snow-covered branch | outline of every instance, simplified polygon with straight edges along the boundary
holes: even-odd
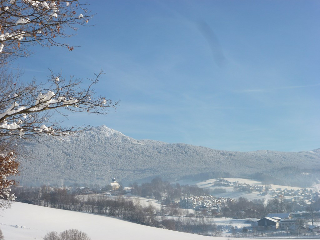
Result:
[[[27,54],[26,49],[27,43],[31,44],[33,43],[45,46],[64,46],[73,51],[73,47],[60,41],[59,42],[59,37],[65,37],[73,32],[69,30],[77,30],[77,26],[86,24],[91,17],[86,8],[86,5],[78,0],[61,0],[57,1],[33,0],[0,0],[0,55],[3,60],[10,56],[24,56]]]
[[[39,85],[32,83],[22,86],[11,87],[3,88],[7,91],[0,91],[0,136],[20,136],[31,135],[43,133],[52,134],[62,134],[71,131],[71,129],[64,129],[52,123],[51,118],[46,114],[54,112],[52,110],[63,108],[69,111],[78,112],[86,112],[98,114],[106,114],[111,106],[115,108],[118,103],[103,97],[95,97],[92,87],[97,83],[101,74],[100,72],[87,88],[81,89],[81,82],[71,80],[67,83],[63,78],[52,75],[48,85]],[[11,81],[2,81],[2,84],[7,85],[14,86]]]

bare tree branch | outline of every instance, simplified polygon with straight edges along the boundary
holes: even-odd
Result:
[[[43,46],[63,46],[73,51],[73,47],[61,41],[61,38],[69,37],[72,33],[77,30],[77,26],[84,25],[89,21],[91,17],[86,5],[78,0],[64,0],[54,1],[50,0],[46,1],[42,0],[0,0],[0,43],[1,61],[7,61],[8,57],[19,56],[24,56],[28,55],[27,47],[31,44],[39,44]]]
[[[54,113],[54,110],[62,108],[72,112],[86,112],[98,114],[107,114],[110,108],[115,108],[118,103],[104,97],[95,97],[93,86],[98,83],[101,72],[93,79],[88,87],[84,89],[80,88],[81,81],[72,79],[67,81],[61,77],[57,77],[52,73],[48,83],[44,85],[39,85],[34,82],[24,85],[13,83],[8,77],[0,83],[7,87],[0,90],[0,136],[5,137],[19,136],[21,137],[31,135],[44,133],[57,135],[72,131],[72,129],[64,129],[55,125],[50,121],[51,117],[46,114]]]

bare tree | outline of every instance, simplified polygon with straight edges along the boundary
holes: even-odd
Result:
[[[29,45],[37,44],[44,46],[60,46],[65,47],[72,51],[73,47],[63,42],[63,37],[69,37],[78,27],[87,23],[91,17],[85,3],[79,0],[0,0],[0,155],[0,199],[13,200],[13,196],[9,194],[10,188],[15,182],[7,178],[18,174],[18,165],[13,155],[15,147],[9,142],[18,137],[28,137],[40,134],[63,135],[75,130],[74,128],[67,129],[60,126],[52,118],[53,113],[59,112],[63,114],[67,111],[76,112],[86,112],[105,115],[110,107],[115,107],[118,103],[101,96],[96,96],[92,87],[98,82],[101,73],[97,74],[85,88],[81,87],[81,81],[73,78],[68,80],[58,74],[52,72],[47,82],[41,84],[33,82],[23,84],[16,73],[9,72],[7,66],[14,57],[29,55]]]
[[[67,134],[78,129],[72,128],[63,128],[58,123],[53,120],[52,115],[62,109],[73,112],[86,112],[98,114],[107,114],[109,107],[116,107],[117,103],[111,100],[101,96],[96,97],[92,86],[97,83],[101,74],[96,75],[87,88],[80,88],[81,81],[72,79],[67,81],[60,76],[52,74],[48,82],[40,85],[33,82],[26,84],[17,83],[11,75],[5,75],[4,70],[0,76],[0,84],[2,88],[0,90],[0,199],[10,200],[14,200],[14,196],[10,192],[10,187],[15,184],[14,180],[8,178],[17,174],[19,165],[15,160],[14,147],[10,143],[16,138],[28,137],[41,134],[60,135]],[[5,205],[5,202],[1,201],[0,207]],[[68,113],[64,111],[65,116]]]
[[[74,48],[60,40],[64,37],[68,37],[79,26],[86,24],[91,17],[85,3],[78,0],[63,0],[55,1],[51,0],[47,1],[43,0],[0,0],[0,61],[0,111],[0,143],[4,138],[2,137],[31,135],[37,133],[45,133],[56,134],[66,131],[51,122],[50,126],[43,125],[50,117],[53,111],[48,111],[64,108],[71,111],[78,112],[84,111],[93,113],[102,114],[107,113],[106,109],[110,107],[115,107],[116,103],[104,97],[94,97],[93,85],[97,83],[102,73],[97,74],[89,84],[87,88],[81,89],[80,87],[81,81],[74,79],[66,80],[62,76],[52,73],[47,83],[37,84],[34,81],[23,85],[18,79],[19,76],[6,70],[6,60],[11,56],[26,56],[29,44],[39,44],[43,46],[64,46],[71,50]]]
[[[87,234],[75,229],[69,229],[59,234],[56,232],[49,232],[49,233],[45,235],[44,240],[90,240],[90,239],[87,235]]]
[[[90,239],[87,235],[87,234],[75,229],[70,229],[65,231],[60,234],[60,239],[63,240],[90,240]]]
[[[52,110],[63,109],[73,112],[86,112],[98,114],[107,114],[109,107],[115,107],[118,103],[101,96],[96,97],[92,86],[97,83],[101,73],[93,79],[88,87],[83,89],[80,86],[81,81],[71,79],[67,81],[60,76],[52,74],[47,84],[38,85],[34,82],[25,85],[21,84],[17,84],[9,78],[1,79],[0,77],[0,82],[3,87],[0,91],[0,136],[2,140],[18,136],[20,137],[38,134],[52,134],[56,135],[72,131],[72,129],[64,129],[58,126],[56,122],[52,122],[52,114],[57,112]]]
[[[50,232],[45,235],[44,240],[60,240],[60,238],[58,234],[59,233],[52,231],[54,232]]]

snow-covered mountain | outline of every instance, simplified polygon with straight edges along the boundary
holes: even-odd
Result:
[[[28,142],[23,142],[25,157],[20,158],[22,168],[19,180],[21,185],[32,185],[51,184],[55,185],[79,183],[91,185],[95,184],[104,185],[109,184],[112,177],[116,177],[120,181],[125,183],[149,179],[159,176],[167,180],[174,180],[187,177],[201,180],[214,177],[246,177],[258,179],[270,183],[306,186],[316,182],[320,172],[320,149],[306,152],[280,152],[268,151],[242,152],[223,151],[202,147],[178,143],[172,144],[150,140],[136,140],[105,126],[101,126],[77,133],[71,136],[57,137],[43,136],[36,141]]]

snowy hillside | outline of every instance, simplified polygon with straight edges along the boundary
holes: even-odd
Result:
[[[43,207],[21,203],[14,203],[10,209],[5,209],[0,212],[0,227],[6,240],[19,240],[42,239],[49,232],[54,231],[61,232],[68,229],[77,229],[85,233],[93,240],[100,240],[104,239],[121,240],[127,239],[134,240],[164,240],[162,239],[174,240],[178,239],[185,240],[204,240],[210,237],[172,231],[140,225],[112,218],[90,214],[69,211]]]
[[[184,178],[190,178],[203,180],[215,177],[241,177],[252,178],[276,184],[308,186],[317,181],[320,170],[320,153],[319,149],[313,151],[296,153],[290,152],[257,151],[253,152],[236,152],[215,150],[207,148],[178,143],[172,144],[150,140],[136,140],[105,126],[101,126],[69,136],[63,138],[46,136],[32,142],[24,142],[25,157],[20,159],[22,166],[22,170],[19,180],[22,185],[43,184],[71,184],[75,183],[104,185],[110,182],[111,177],[115,177],[120,181],[127,183],[152,178],[160,175],[163,179],[174,180]]]
[[[11,209],[2,209],[0,213],[0,227],[6,240],[41,240],[47,233],[52,231],[61,232],[70,229],[77,229],[85,233],[93,240],[101,240],[105,239],[120,240],[171,240],[207,240],[211,239],[218,240],[229,240],[240,239],[229,237],[231,233],[224,232],[222,237],[211,237],[194,234],[180,232],[146,226],[128,222],[113,218],[91,214],[57,209],[26,204],[17,202],[12,204]],[[244,219],[216,218],[214,220],[215,224],[227,230],[233,227],[240,229],[251,225]],[[253,238],[240,238],[243,240],[248,240]],[[267,239],[273,240],[271,237]],[[305,237],[304,239],[309,239]]]

